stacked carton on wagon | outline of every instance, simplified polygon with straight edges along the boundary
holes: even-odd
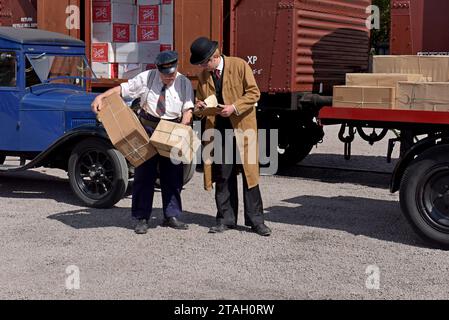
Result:
[[[400,82],[403,81],[421,82],[427,80],[420,74],[402,74],[394,73],[390,74],[386,73],[378,74],[346,74],[346,86],[334,86],[333,106],[338,107],[372,108],[381,109],[391,109],[396,107],[396,98]]]
[[[423,110],[442,111],[449,111],[449,56],[375,56],[373,60],[373,74],[346,74],[346,86],[334,86],[334,107],[350,107],[367,108]]]
[[[421,73],[428,81],[424,83],[414,81],[400,82],[397,90],[396,105],[396,109],[415,110],[442,111],[449,111],[449,56],[413,56],[406,55],[402,56],[375,56],[373,60],[373,71],[377,73],[384,72]]]

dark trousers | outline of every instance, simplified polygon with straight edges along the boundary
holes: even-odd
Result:
[[[235,156],[238,151],[236,147],[235,137],[229,137],[229,129],[233,129],[228,118],[225,119],[217,116],[216,128],[222,136],[222,164],[213,164],[213,174],[216,185],[215,197],[217,208],[217,223],[221,223],[227,225],[236,225],[238,218],[238,190],[237,177],[239,169],[242,173],[243,187],[244,213],[244,221],[246,226],[255,226],[264,223],[263,210],[263,205],[259,186],[249,189],[242,165],[237,164]],[[225,141],[233,142],[233,163],[227,163],[224,145]]]
[[[158,154],[135,169],[134,181],[132,193],[132,216],[138,219],[149,219],[152,211],[154,192],[154,187],[157,176],[157,169],[159,163],[159,172],[163,206],[163,213],[166,218],[173,217],[179,217],[182,212],[181,196],[180,196],[183,185],[183,167],[182,163],[176,165],[172,163],[170,158],[163,157]]]
[[[216,185],[216,190],[215,197],[217,208],[217,223],[221,223],[227,225],[236,225],[238,218],[238,197],[237,170],[238,166],[235,164],[214,164],[214,169]],[[244,222],[246,226],[255,226],[264,223],[263,212],[263,205],[261,196],[259,186],[254,187],[249,190],[245,176],[242,172],[243,186],[244,214]]]

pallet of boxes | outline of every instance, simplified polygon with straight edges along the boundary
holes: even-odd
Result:
[[[173,46],[173,0],[92,0],[92,19],[91,24],[92,28],[92,69],[99,79],[129,79],[146,70],[155,68],[154,62],[158,53],[165,50],[172,50]]]
[[[333,107],[346,107],[380,109],[418,110],[435,111],[449,111],[449,56],[374,56],[373,63],[373,74],[346,74],[346,86],[334,86],[333,101]]]

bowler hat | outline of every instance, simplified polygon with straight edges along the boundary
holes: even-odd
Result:
[[[155,60],[155,63],[159,71],[164,74],[170,74],[175,72],[178,62],[178,55],[176,51],[163,51],[158,54]]]
[[[190,48],[191,53],[190,62],[191,64],[196,65],[200,64],[204,62],[210,58],[214,53],[218,47],[218,41],[213,41],[205,37],[200,37],[195,40],[192,44]]]

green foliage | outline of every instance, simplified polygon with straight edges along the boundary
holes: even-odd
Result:
[[[380,10],[380,29],[378,30],[375,29],[371,31],[371,46],[374,48],[384,45],[389,45],[390,27],[390,0],[373,0],[371,4],[378,6]]]

